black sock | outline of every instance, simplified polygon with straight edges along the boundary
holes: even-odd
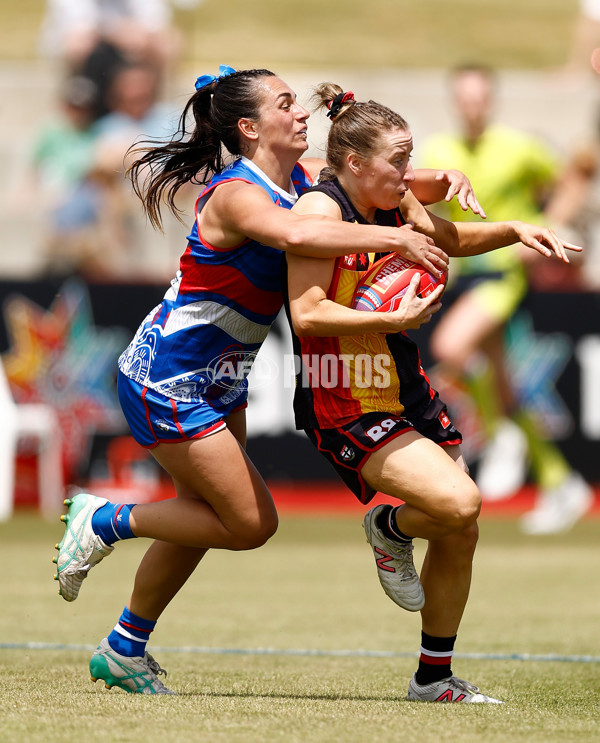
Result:
[[[395,541],[403,541],[407,542],[412,540],[412,537],[405,534],[398,528],[396,518],[396,512],[399,506],[395,507],[388,505],[378,516],[376,521],[377,525],[384,535],[385,536]]]
[[[417,684],[422,685],[426,685],[447,678],[452,675],[451,664],[456,636],[450,637],[435,637],[422,632],[419,664],[415,679]]]

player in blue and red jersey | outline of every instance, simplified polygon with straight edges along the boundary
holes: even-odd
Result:
[[[247,378],[252,362],[281,304],[280,273],[282,250],[315,256],[334,256],[370,250],[397,251],[439,273],[446,268],[447,257],[429,238],[406,228],[348,224],[292,214],[290,208],[320,170],[324,162],[308,159],[296,163],[307,149],[307,114],[287,84],[267,70],[235,71],[222,65],[217,76],[205,75],[196,80],[196,91],[183,110],[178,133],[170,142],[141,147],[129,173],[153,225],[161,227],[160,205],[163,200],[177,213],[174,200],[180,186],[190,182],[206,184],[196,204],[195,221],[176,277],[161,304],[150,312],[119,361],[118,389],[123,410],[137,442],[148,448],[174,481],[177,498],[150,504],[113,504],[83,492],[67,502],[66,529],[56,559],[61,596],[73,602],[89,569],[113,551],[116,540],[146,536],[154,540],[137,571],[133,593],[114,630],[100,644],[90,663],[91,677],[136,693],[170,693],[158,677],[161,669],[146,651],[146,644],[158,618],[210,548],[244,550],[261,546],[277,529],[277,515],[269,490],[244,451]],[[418,196],[425,201],[456,195],[465,207],[481,210],[463,174],[426,172]],[[236,159],[226,167],[225,151]]]

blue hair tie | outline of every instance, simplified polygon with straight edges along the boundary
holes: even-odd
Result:
[[[196,90],[198,91],[219,79],[226,77],[236,72],[236,70],[227,65],[219,65],[219,71],[217,75],[208,74],[199,76],[196,80],[195,85]]]

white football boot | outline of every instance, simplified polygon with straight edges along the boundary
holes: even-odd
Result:
[[[83,580],[87,577],[89,570],[112,552],[115,548],[106,544],[93,530],[91,524],[93,514],[108,501],[104,498],[97,497],[86,493],[81,493],[63,502],[68,506],[68,513],[60,518],[66,525],[64,537],[55,547],[58,551],[58,556],[53,559],[57,566],[57,572],[53,578],[59,582],[59,593],[66,601],[73,602],[77,597]]]
[[[454,676],[426,685],[421,686],[417,684],[414,675],[409,684],[407,699],[413,701],[446,702],[480,703],[503,704],[503,702],[481,693],[477,687],[470,683]]]
[[[376,520],[379,514],[389,506],[379,505],[368,511],[364,518],[363,523],[368,543],[372,546],[377,566],[377,571],[380,582],[386,594],[400,607],[413,612],[419,611],[425,605],[425,597],[423,588],[413,562],[413,542],[393,541],[385,536],[377,525]]]

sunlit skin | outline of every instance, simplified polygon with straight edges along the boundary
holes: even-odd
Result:
[[[339,176],[339,180],[360,213],[370,222],[374,222],[377,209],[390,210],[397,208],[416,177],[410,161],[413,146],[412,136],[409,130],[395,128],[381,134],[379,148],[371,158],[364,160],[352,152],[347,158],[345,172]]]
[[[275,182],[281,187],[287,189],[289,185],[289,177],[282,172],[281,161],[285,162],[289,171],[308,148],[307,134],[308,130],[306,122],[310,115],[308,111],[297,102],[296,93],[283,81],[277,77],[264,77],[258,86],[261,95],[260,110],[260,118],[256,120],[248,119],[240,119],[239,126],[242,132],[253,141],[269,142],[269,149],[259,150],[254,158],[255,164],[269,174],[273,168],[282,173]]]

